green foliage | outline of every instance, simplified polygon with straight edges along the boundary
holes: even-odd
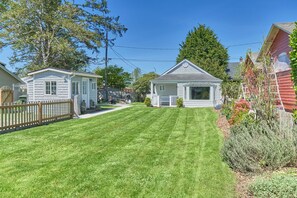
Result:
[[[234,101],[230,102],[228,102],[224,104],[223,104],[221,112],[226,118],[228,120],[231,118],[234,106]]]
[[[142,74],[141,73],[141,69],[137,67],[137,68],[134,69],[131,74],[132,82],[134,83],[140,78]]]
[[[236,102],[235,103],[233,107],[232,114],[230,119],[229,122],[231,125],[240,124],[247,116],[250,109],[250,105],[246,100],[242,99]]]
[[[147,107],[151,107],[151,99],[148,97],[146,97],[144,101],[144,103]]]
[[[183,102],[183,98],[178,98],[176,102],[177,104],[178,109],[179,108],[184,107]]]
[[[294,122],[297,123],[297,110],[295,108],[293,111],[292,117],[293,115]]]
[[[232,82],[234,81],[226,81],[221,84],[222,94],[226,100],[228,98],[234,99],[238,99],[241,93],[242,93],[241,89],[241,85],[240,82],[236,81]]]
[[[157,78],[159,75],[153,72],[151,72],[146,74],[145,74],[141,77],[133,84],[133,88],[136,95],[136,101],[141,102],[143,102],[146,95],[146,94],[150,93],[150,81],[153,79]]]
[[[297,197],[297,175],[289,174],[282,174],[278,173],[280,174],[275,174],[271,177],[270,178],[264,177],[257,178],[249,187],[249,191],[253,194],[254,197],[263,198],[268,198],[266,197],[273,198]]]
[[[229,165],[232,169],[243,172],[256,172],[268,169],[276,169],[295,163],[297,158],[296,147],[297,131],[284,127],[280,127],[279,123],[276,122],[270,123],[266,121],[262,121],[258,123],[252,123],[237,125],[232,127],[230,137],[225,142],[222,151],[223,158]]]
[[[226,70],[228,62],[228,56],[227,49],[219,42],[217,37],[215,33],[210,28],[203,25],[199,25],[199,27],[194,27],[194,29],[188,33],[186,39],[180,46],[180,50],[177,58],[177,62],[184,60],[182,59],[187,59],[211,74],[216,77],[225,80],[227,79],[227,75]]]
[[[11,59],[11,63],[24,63],[28,71],[48,67],[53,67],[77,70],[82,69],[92,61],[94,57],[90,56],[87,50],[97,53],[102,46],[102,42],[104,38],[106,28],[112,33],[121,36],[127,29],[119,23],[119,17],[112,17],[108,15],[107,2],[104,0],[81,1],[81,3],[74,3],[74,1],[68,0],[63,1],[55,0],[40,1],[40,0],[21,1],[7,0],[7,4],[4,11],[0,15],[0,40],[1,42],[0,47],[10,46],[14,53]]]
[[[291,59],[290,65],[292,69],[291,74],[292,72],[292,79],[294,83],[294,87],[296,92],[297,92],[297,21],[296,23],[296,27],[293,31],[293,32],[290,36],[290,45],[292,49],[292,51],[290,53],[290,61]]]
[[[98,81],[98,87],[103,87],[103,83],[105,79],[105,69],[107,73],[107,83],[108,87],[121,89],[126,87],[127,86],[129,81],[131,80],[130,75],[127,71],[126,73],[123,68],[116,65],[111,65],[106,68],[108,69],[102,68],[98,68],[94,71],[97,75],[101,75],[102,76],[104,80],[102,80]]]

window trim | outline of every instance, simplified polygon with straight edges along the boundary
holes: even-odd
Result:
[[[160,91],[164,91],[165,90],[165,86],[164,85],[160,85]]]
[[[198,101],[210,101],[211,99],[211,87],[209,86],[190,86],[189,89],[189,100]],[[191,89],[193,88],[208,88],[209,90],[209,95],[208,99],[192,99],[192,90]]]
[[[92,82],[91,84],[91,88],[92,90],[96,90],[97,84],[96,86],[96,82]],[[93,85],[94,85],[94,86],[93,87]]]
[[[57,81],[44,81],[44,94],[50,96],[48,95],[54,96],[58,95],[57,92]],[[55,83],[55,94],[53,94],[53,83]],[[49,83],[49,93],[47,93],[47,83]]]
[[[71,86],[71,94],[74,95],[79,95],[80,93],[80,82],[78,81],[72,81]],[[73,93],[73,88],[72,90],[73,86],[72,88],[73,84],[74,83],[75,83],[74,88],[75,88],[74,91],[76,88],[76,83],[77,85],[77,93]]]

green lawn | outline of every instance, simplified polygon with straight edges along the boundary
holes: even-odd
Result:
[[[147,108],[137,106],[89,119],[71,120],[16,132],[0,136],[0,197],[135,197],[234,197],[234,178],[228,167],[222,162],[219,151],[222,143],[222,136],[215,124],[218,116],[210,109]]]

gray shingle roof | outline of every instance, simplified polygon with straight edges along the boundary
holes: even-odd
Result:
[[[287,22],[285,23],[275,23],[274,25],[279,28],[288,33],[291,34],[296,26],[295,23],[296,22]]]
[[[227,71],[228,76],[232,79],[236,79],[237,75],[239,71],[238,72],[240,62],[229,62],[227,68],[226,73]]]
[[[153,80],[154,81],[209,81],[216,82],[220,82],[223,81],[219,79],[214,77],[207,74],[202,74],[202,73],[200,74],[167,74],[159,77]]]

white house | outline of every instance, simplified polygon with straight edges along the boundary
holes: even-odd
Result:
[[[28,101],[45,101],[54,100],[73,99],[75,95],[78,95],[78,101],[85,101],[87,108],[97,104],[97,82],[98,78],[103,78],[100,76],[92,73],[84,72],[79,72],[67,70],[58,69],[54,68],[47,68],[39,70],[28,73],[28,77],[23,79],[27,85],[27,91]]]
[[[151,98],[153,106],[176,106],[176,102],[177,98],[183,98],[183,102],[185,107],[213,107],[221,103],[221,84],[222,80],[215,77],[208,73],[191,62],[187,60],[182,61],[168,70],[159,77],[151,81]]]

